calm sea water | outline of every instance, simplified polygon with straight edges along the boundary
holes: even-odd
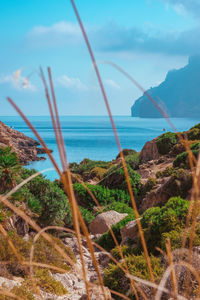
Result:
[[[68,159],[69,162],[79,162],[85,158],[109,161],[116,157],[119,151],[118,150],[114,136],[108,117],[63,116],[61,118],[62,130],[66,147]],[[141,150],[146,141],[150,140],[163,133],[163,128],[167,130],[172,130],[165,119],[146,119],[134,118],[126,116],[118,116],[114,118],[118,132],[122,148],[130,148],[139,151]],[[60,166],[58,150],[50,118],[46,116],[41,117],[29,117],[29,118],[44,140],[49,148],[53,150],[53,155]],[[34,138],[34,135],[20,117],[0,117],[0,120],[17,130],[29,136]],[[177,130],[182,131],[188,129],[200,121],[199,119],[172,118],[174,119],[171,119]],[[51,163],[48,159],[44,161],[34,162],[29,165],[28,168],[34,168],[37,170],[42,170],[53,167]],[[50,179],[54,179],[58,177],[54,170],[45,174]]]

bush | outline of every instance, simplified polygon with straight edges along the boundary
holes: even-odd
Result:
[[[190,129],[187,133],[188,139],[191,140],[199,140],[200,138],[200,129],[196,127],[194,127]]]
[[[48,293],[51,293],[55,295],[60,296],[67,294],[67,290],[64,288],[63,284],[55,279],[50,275],[49,270],[45,269],[38,269],[35,273],[36,284],[44,291]]]
[[[35,244],[33,261],[35,262],[47,264],[61,268],[67,271],[71,269],[65,260],[51,244],[46,241],[43,237],[39,237],[39,238]],[[10,247],[7,240],[2,236],[0,236],[0,261],[7,261],[11,262],[6,266],[10,274],[16,276],[20,276],[24,277],[25,275],[24,270],[20,264],[17,260]],[[18,252],[21,256],[23,260],[28,261],[30,257],[30,251],[32,243],[32,240],[26,241],[22,238],[14,231],[8,233],[11,240]],[[71,259],[75,261],[75,258],[71,249],[65,246],[60,239],[51,236],[55,243],[62,248],[65,252]],[[34,267],[34,271],[38,268]],[[56,271],[51,271],[54,272]]]
[[[109,229],[106,233],[102,234],[98,240],[97,241],[98,244],[103,247],[106,251],[110,251],[111,249],[115,248],[116,244],[115,243],[110,232],[110,230]],[[114,233],[117,240],[120,245],[121,241],[121,235],[120,231],[126,224],[135,219],[135,218],[134,214],[130,214],[132,215],[129,215],[119,222],[113,226],[112,227],[113,233]]]
[[[130,196],[123,191],[121,190],[115,189],[115,190],[100,186],[101,185],[95,185],[87,184],[87,186],[92,193],[93,193],[95,197],[101,205],[106,205],[113,202],[114,201],[119,201],[123,203],[129,203],[130,201]],[[94,206],[94,201],[88,192],[82,184],[76,183],[73,186],[76,198],[76,199],[81,206],[85,207],[90,210],[92,210]]]
[[[130,278],[129,280],[119,266],[113,264],[109,264],[109,265],[104,271],[104,283],[108,288],[116,291],[125,295],[130,288]],[[133,255],[129,255],[126,259],[126,264],[131,275],[138,277],[142,279],[150,280],[150,277],[146,261],[144,255],[137,256]],[[164,271],[161,265],[160,259],[155,257],[151,255],[150,259],[154,277],[157,282],[161,277]],[[121,265],[125,268],[124,264],[122,262]],[[119,297],[115,299],[121,299]]]
[[[80,210],[81,213],[86,225],[88,226],[95,218],[95,216],[91,213],[92,212],[83,207],[79,206]]]
[[[21,170],[21,166],[18,160],[17,154],[9,147],[4,147],[6,148],[0,148],[0,193],[4,193],[8,191],[13,188],[16,184],[16,181],[19,177]]]
[[[174,167],[179,167],[189,169],[190,167],[188,157],[188,152],[186,151],[178,155],[177,156],[174,161],[173,164]],[[197,158],[199,151],[200,150],[192,150],[192,154]]]
[[[138,169],[138,168],[140,164],[140,160],[139,153],[137,152],[132,154],[131,154],[125,157],[126,163],[134,170]]]
[[[177,135],[176,133],[168,132],[167,132],[158,137],[156,144],[158,149],[159,153],[163,155],[166,154],[168,154],[173,147],[178,141]]]
[[[119,213],[122,213],[133,214],[133,208],[129,206],[125,203],[114,201],[113,202],[105,206],[103,209],[104,212],[108,211],[113,210]]]
[[[96,167],[92,169],[90,173],[92,177],[95,177],[99,179],[102,179],[107,170],[107,169],[100,167]]]
[[[120,164],[113,166],[104,174],[104,178],[103,179],[99,184],[100,184],[111,189],[119,189],[123,190],[128,191],[128,190],[127,184],[122,163],[118,163]],[[141,187],[141,176],[135,171],[131,168],[129,164],[127,164],[127,167],[131,184],[134,192],[136,196],[138,194]]]
[[[74,163],[70,163],[70,168],[73,173],[82,175],[86,172],[89,172],[93,169],[97,167],[101,168],[106,169],[109,167],[110,162],[100,161],[96,161],[88,159],[84,159],[80,164]]]
[[[42,176],[39,176],[33,179],[29,182],[14,195],[18,197],[20,196],[33,212],[39,214],[39,220],[42,224],[47,225],[54,225],[62,223],[65,217],[66,213],[69,208],[69,205],[67,201],[67,198],[64,192],[56,183],[46,179]],[[23,176],[29,176],[28,172],[24,172]]]
[[[128,155],[133,155],[137,153],[135,150],[131,149],[124,149],[122,150],[124,157],[130,156]],[[119,159],[120,158],[120,154],[121,152],[117,155],[116,159]]]
[[[180,197],[174,197],[170,198],[166,205],[161,208],[159,207],[154,207],[150,208],[145,211],[141,220],[141,223],[145,233],[146,241],[148,245],[148,249],[153,252],[155,252],[155,246],[160,247],[161,245],[162,234],[167,233],[173,230],[178,231],[176,230],[184,226],[186,219],[190,203],[189,201],[185,200]]]
[[[156,178],[159,178],[168,177],[172,175],[174,171],[174,168],[172,167],[167,167],[166,169],[162,171],[158,171],[156,174]]]
[[[129,256],[127,255],[131,254],[131,248],[126,245],[121,246],[117,247],[116,247],[111,250],[111,255],[118,261],[123,258],[121,257],[120,252],[121,250],[121,252],[123,256],[124,257]],[[111,262],[113,262],[112,259]],[[120,248],[120,251],[119,250]]]

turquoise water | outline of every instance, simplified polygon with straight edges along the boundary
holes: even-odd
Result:
[[[95,117],[77,116],[61,116],[61,124],[69,162],[79,162],[85,158],[88,158],[96,160],[103,160],[107,161],[115,158],[119,151],[118,150],[112,129],[108,117],[99,116]],[[140,151],[147,140],[150,140],[163,133],[163,128],[167,130],[172,130],[165,119],[148,119],[134,118],[126,116],[116,116],[114,118],[116,125],[122,148],[131,148]],[[28,117],[46,143],[49,148],[53,150],[53,155],[60,166],[58,150],[50,118],[45,116],[41,117]],[[1,117],[0,120],[17,130],[22,132],[27,135],[34,138],[34,135],[20,117]],[[188,129],[200,121],[199,119],[173,118],[171,120],[179,132]],[[34,162],[29,165],[28,168],[34,168],[37,170],[42,170],[53,167],[51,163],[48,159],[44,161]],[[55,171],[52,171],[45,174],[50,180],[58,177]]]

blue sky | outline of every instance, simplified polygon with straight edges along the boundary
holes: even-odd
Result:
[[[8,0],[0,2],[0,37],[1,41],[0,54],[0,92],[1,110],[0,115],[14,115],[15,113],[6,101],[6,97],[10,95],[27,115],[47,115],[48,111],[41,81],[38,75],[38,70],[40,65],[46,70],[47,65],[51,67],[53,76],[59,109],[61,115],[105,115],[106,111],[93,68],[70,2],[69,0]],[[187,62],[189,56],[200,52],[200,0],[194,0],[83,0],[75,0],[93,48],[105,86],[113,115],[130,115],[130,108],[134,101],[141,95],[140,91],[115,70],[102,62],[109,60],[118,64],[131,74],[145,89],[158,84],[164,80],[168,70],[184,66]]]

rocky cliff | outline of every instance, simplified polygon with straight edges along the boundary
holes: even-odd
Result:
[[[147,91],[153,98],[169,116],[174,117],[200,117],[200,108],[199,104],[200,100],[200,86],[199,82],[200,74],[200,56],[194,56],[189,58],[189,62],[185,67],[178,70],[173,70],[169,71],[164,82],[162,82],[159,86],[152,88]],[[163,116],[160,113],[145,95],[136,100],[134,104],[131,109],[131,113],[133,117],[154,118],[159,118]]]
[[[43,157],[38,157],[38,153],[39,154],[45,153],[44,149],[37,147],[40,145],[38,142],[22,133],[15,130],[9,127],[2,122],[0,120],[0,147],[10,146],[8,147],[10,147],[16,152],[20,162],[24,165],[28,164],[30,161],[34,161],[46,159]]]

